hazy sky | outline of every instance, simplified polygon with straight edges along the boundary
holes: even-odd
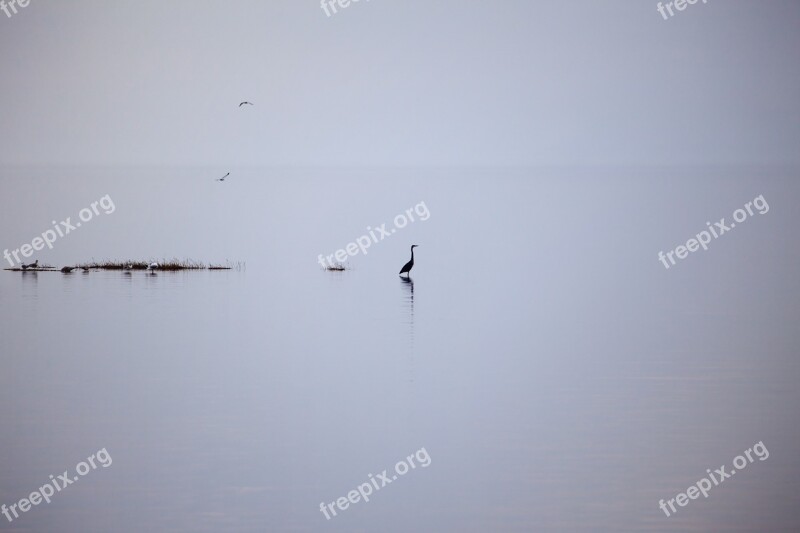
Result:
[[[401,165],[798,164],[800,131],[800,2],[793,0],[713,0],[691,6],[665,21],[651,0],[502,0],[362,0],[328,18],[317,0],[170,0],[34,0],[10,19],[0,12],[0,164],[293,165]],[[255,101],[256,107],[236,108],[241,100]]]

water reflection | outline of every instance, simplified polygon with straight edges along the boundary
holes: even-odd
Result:
[[[21,272],[23,293],[21,293],[24,298],[30,298],[34,300],[38,299],[38,293],[39,289],[38,284],[38,272],[23,271]]]
[[[414,284],[413,279],[400,277],[405,294],[405,298],[402,305],[408,314],[408,319],[407,323],[410,324],[410,332],[413,339],[414,311]]]
[[[409,277],[401,277],[401,286],[404,293],[404,297],[401,306],[407,317],[405,321],[408,327],[408,353],[409,375],[409,381],[413,383],[415,374],[414,355],[414,281]]]

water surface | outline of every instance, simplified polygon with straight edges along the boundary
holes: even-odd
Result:
[[[2,352],[0,376],[0,503],[11,504],[104,447],[114,460],[13,522],[0,518],[0,531],[118,532],[307,531],[587,531],[786,531],[799,529],[797,447],[798,261],[797,172],[762,171],[404,171],[336,172],[239,169],[225,185],[197,177],[217,170],[165,169],[137,181],[133,169],[66,171],[19,169],[3,173],[0,191],[10,205],[1,215],[3,248],[15,248],[107,193],[115,200],[116,212],[98,217],[36,257],[58,266],[88,259],[187,257],[205,261],[246,260],[246,269],[217,272],[0,273]],[[666,271],[656,257],[762,193],[771,207]],[[771,453],[668,519],[657,506],[761,440]],[[327,273],[315,262],[421,202],[430,210],[429,220],[416,221],[348,261],[348,272]],[[319,509],[424,446],[432,460],[327,521]],[[413,244],[418,244],[411,283],[397,278]]]

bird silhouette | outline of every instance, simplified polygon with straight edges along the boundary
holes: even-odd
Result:
[[[410,272],[414,265],[414,248],[419,245],[411,245],[411,258],[409,262],[404,265],[399,273],[401,276],[404,272],[408,278],[410,276]]]
[[[223,182],[230,174],[230,172],[229,171],[226,175],[221,178],[216,179],[216,181]]]
[[[61,269],[62,274],[63,273],[70,273],[78,267],[72,267],[66,266]]]
[[[238,107],[242,107],[244,105],[249,105],[253,106],[254,104],[250,102],[246,101],[242,102],[241,102]]]
[[[22,270],[26,270],[29,268],[38,268],[39,259],[38,261],[38,258],[35,262],[27,265],[21,265]]]

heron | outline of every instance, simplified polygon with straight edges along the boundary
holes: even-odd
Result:
[[[38,261],[38,258],[35,262],[27,265],[22,264],[21,266],[22,270],[26,270],[30,268],[38,268],[39,259]]]
[[[238,107],[242,107],[244,105],[248,105],[253,106],[254,104],[250,102],[246,101],[242,102],[241,102]]]
[[[230,174],[230,172],[229,171],[226,175],[221,178],[216,179],[216,181],[223,182]]]
[[[414,248],[419,245],[411,245],[411,258],[409,262],[404,265],[399,273],[401,275],[405,272],[408,278],[410,276],[410,272],[414,265]]]

